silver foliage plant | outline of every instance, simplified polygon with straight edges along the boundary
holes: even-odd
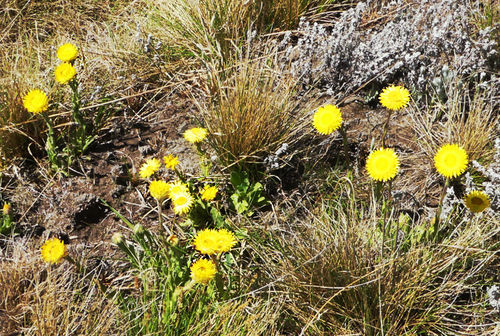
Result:
[[[291,33],[286,34],[280,45],[284,53],[283,64],[290,64],[289,71],[303,79],[306,84],[319,83],[331,94],[342,92],[351,92],[373,79],[380,83],[394,82],[400,80],[414,90],[425,91],[427,86],[441,77],[444,66],[449,67],[455,75],[463,77],[475,73],[480,73],[488,70],[488,60],[496,54],[496,42],[489,37],[493,27],[484,29],[473,37],[471,33],[470,11],[478,2],[471,0],[422,0],[410,3],[402,0],[395,0],[379,6],[377,13],[379,20],[370,23],[369,14],[378,1],[367,0],[342,13],[337,22],[330,27],[302,20],[298,29],[299,36],[297,42],[292,44]]]

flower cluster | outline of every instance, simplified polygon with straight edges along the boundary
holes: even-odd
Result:
[[[77,73],[75,68],[73,64],[78,55],[78,50],[76,46],[70,43],[67,43],[60,46],[57,51],[57,56],[62,63],[57,66],[54,72],[55,78],[56,81],[61,84],[66,84],[75,78]]]
[[[193,243],[196,250],[205,255],[218,256],[225,252],[229,252],[237,242],[233,233],[225,229],[221,229],[217,230],[213,229],[205,229],[197,234]],[[191,276],[194,281],[200,283],[206,283],[214,277],[216,273],[216,265],[213,257],[212,260],[200,259],[191,266]]]
[[[237,242],[235,237],[233,233],[225,229],[213,230],[215,229],[206,229],[198,233],[194,241],[194,245],[196,250],[203,254],[209,255],[218,254],[229,251]]]

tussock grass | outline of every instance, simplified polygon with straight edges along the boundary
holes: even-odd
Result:
[[[310,10],[321,11],[336,0],[281,0],[277,1],[263,0],[254,1],[234,0],[212,0],[206,1],[184,0],[164,0],[150,2],[151,14],[156,25],[155,35],[163,39],[170,45],[176,46],[180,50],[185,50],[203,61],[219,62],[220,69],[224,68],[225,62],[233,56],[238,49],[249,38],[257,32],[264,33],[276,30],[285,30],[294,28],[298,23],[300,17]]]
[[[290,319],[297,320],[290,333],[305,335],[339,335],[343,334],[370,335],[482,335],[492,331],[495,325],[486,303],[484,283],[493,282],[500,259],[497,254],[499,229],[493,216],[475,216],[471,220],[461,219],[456,212],[453,221],[447,224],[453,228],[435,244],[420,234],[428,229],[428,224],[424,221],[416,223],[401,221],[389,215],[385,223],[379,214],[377,204],[367,204],[357,199],[349,181],[344,179],[339,181],[336,191],[317,204],[308,215],[302,216],[292,224],[283,224],[282,234],[273,234],[273,244],[269,251],[259,254],[266,261],[262,267],[272,280],[277,292],[287,293],[285,309]],[[255,248],[265,252],[265,243]],[[388,235],[383,239],[383,226]]]
[[[42,263],[39,253],[39,249],[24,241],[11,241],[4,241],[6,246],[0,261],[0,292],[2,299],[0,306],[0,332],[4,335],[19,332],[25,335],[122,335],[126,327],[126,321],[120,321],[118,309],[112,298],[100,292],[94,280],[100,275],[91,273],[84,277],[76,273],[72,266],[64,262],[53,267]]]
[[[418,136],[417,143],[425,154],[431,159],[439,147],[445,143],[458,143],[467,151],[470,161],[479,159],[489,162],[494,154],[493,143],[499,118],[495,111],[494,97],[490,93],[478,87],[473,94],[469,93],[460,79],[450,83],[446,88],[447,101],[443,102],[437,99],[426,105],[427,107],[424,111],[420,111],[415,105],[410,108],[410,114],[415,122],[411,125]]]
[[[217,154],[223,166],[235,166],[241,169],[250,165],[262,163],[266,155],[273,153],[283,144],[293,145],[299,141],[303,135],[307,133],[310,121],[307,117],[308,109],[313,102],[302,104],[294,98],[295,90],[295,80],[281,75],[273,67],[266,64],[267,60],[238,62],[231,70],[223,73],[212,70],[207,90],[210,94],[208,104],[198,102],[201,122],[210,132],[209,143]]]

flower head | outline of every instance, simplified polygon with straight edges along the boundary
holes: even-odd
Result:
[[[197,234],[194,241],[194,246],[200,253],[209,255],[222,253],[227,252],[237,243],[236,239],[233,233],[224,229],[217,230],[211,229],[205,229]]]
[[[48,98],[46,94],[42,91],[38,89],[34,89],[29,91],[23,98],[23,104],[26,109],[33,114],[37,114],[46,111],[48,108]]]
[[[398,172],[399,168],[399,159],[394,150],[386,148],[381,148],[369,154],[366,163],[366,168],[371,178],[375,180],[384,182],[389,180],[395,177]]]
[[[168,154],[170,155],[164,157],[164,162],[167,169],[171,169],[174,170],[176,166],[179,162],[178,157],[171,155],[173,154]]]
[[[204,259],[199,259],[190,267],[191,273],[191,278],[197,283],[201,283],[205,284],[215,277],[216,271],[216,267],[213,261]]]
[[[169,198],[173,199],[178,195],[176,194],[185,193],[189,193],[189,189],[188,186],[180,181],[177,181],[173,183],[169,183],[170,187],[169,196]]]
[[[44,261],[50,263],[59,263],[63,257],[67,256],[67,248],[63,241],[62,241],[57,238],[51,238],[44,243],[41,248],[41,256]]]
[[[149,191],[151,196],[161,202],[162,201],[168,197],[170,191],[170,187],[171,187],[169,183],[162,181],[151,181],[150,185],[149,186]]]
[[[204,128],[192,128],[184,132],[184,138],[189,142],[194,143],[198,143],[202,141],[207,137],[208,131]]]
[[[330,134],[341,126],[342,122],[342,115],[339,109],[334,105],[325,105],[327,106],[320,107],[314,115],[313,118],[313,125],[320,134],[326,135]]]
[[[205,185],[204,189],[200,191],[201,197],[202,200],[209,201],[213,200],[216,196],[218,191],[218,188],[215,186],[211,186]]]
[[[447,178],[451,178],[456,177],[460,175],[466,170],[468,163],[468,157],[466,152],[463,148],[458,145],[454,144],[447,144],[442,146],[434,156],[434,163],[438,173]]]
[[[384,88],[382,92],[379,97],[380,103],[385,107],[391,110],[396,110],[400,109],[404,107],[408,104],[410,99],[410,95],[409,91],[405,88],[401,86],[397,86],[391,85],[391,86]]]
[[[3,205],[3,209],[2,211],[3,215],[9,215],[11,206],[9,203],[4,203]]]
[[[72,61],[77,58],[78,52],[77,47],[71,43],[67,43],[60,46],[57,51],[57,56],[60,60],[64,62],[68,62]]]
[[[475,190],[468,193],[465,198],[465,204],[470,211],[475,213],[479,213],[483,211],[488,207],[490,206],[490,201],[488,196],[485,192]]]
[[[225,229],[221,229],[217,231],[216,240],[216,247],[215,252],[218,253],[226,252],[230,251],[233,246],[237,243],[236,239],[233,233]]]
[[[189,211],[193,205],[194,201],[192,196],[191,195],[188,191],[183,191],[185,192],[181,192],[174,194],[174,197],[172,197],[172,202],[174,207],[173,210],[175,214],[184,214],[188,212],[190,212]]]
[[[54,73],[56,81],[61,84],[65,84],[72,80],[76,75],[76,70],[72,64],[68,62],[64,62],[59,65],[56,68]]]
[[[211,255],[216,253],[217,245],[217,231],[213,229],[205,229],[200,231],[195,238],[194,242],[194,246],[196,250],[203,254]]]
[[[157,171],[160,169],[161,163],[158,159],[154,158],[147,160],[141,167],[139,171],[139,174],[141,178],[147,178],[151,176]]]

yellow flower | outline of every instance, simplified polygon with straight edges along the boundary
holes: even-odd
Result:
[[[169,183],[162,181],[151,181],[150,185],[149,186],[149,191],[151,196],[161,202],[162,201],[168,197],[170,191],[170,187]]]
[[[211,229],[206,229],[198,233],[194,241],[194,246],[200,253],[209,255],[222,253],[227,252],[237,243],[236,239],[233,233],[224,229],[217,230]]]
[[[77,58],[78,52],[77,47],[71,43],[67,43],[60,46],[57,51],[57,56],[60,60],[64,62],[68,62],[72,61]]]
[[[64,62],[57,66],[54,73],[56,81],[61,84],[65,84],[72,80],[75,76],[76,74],[76,70],[73,65],[67,62]]]
[[[160,169],[161,163],[158,159],[154,158],[146,161],[141,167],[139,171],[139,174],[141,178],[147,178],[151,176],[157,171]]]
[[[11,207],[9,203],[4,203],[3,208],[3,215],[8,215],[10,213],[10,209]]]
[[[466,195],[465,200],[465,204],[470,211],[475,213],[479,213],[483,211],[488,207],[490,206],[490,202],[489,198],[487,194],[481,191],[471,191]]]
[[[179,214],[179,215],[187,213],[191,208],[194,202],[193,198],[188,191],[184,191],[186,192],[180,192],[176,193],[172,199],[173,206],[174,206],[173,210],[175,214]]]
[[[217,231],[216,240],[217,242],[215,252],[218,253],[226,252],[230,251],[233,246],[237,243],[236,239],[233,233],[225,229],[221,229]]]
[[[218,188],[215,186],[211,186],[205,185],[204,189],[201,192],[200,190],[201,198],[202,200],[209,201],[213,200],[215,198],[218,191]]]
[[[186,184],[185,184],[180,181],[177,181],[173,183],[169,183],[170,187],[169,196],[169,198],[173,199],[174,198],[178,195],[177,194],[185,193],[189,193],[189,190]]]
[[[468,163],[468,157],[466,152],[463,148],[458,145],[454,144],[447,144],[442,146],[434,156],[434,163],[438,173],[447,178],[451,178],[456,177],[460,175],[466,170]]]
[[[208,133],[208,131],[204,128],[191,128],[184,133],[184,138],[189,142],[193,143],[197,143],[203,141],[206,137]]]
[[[380,103],[385,107],[391,110],[396,110],[400,109],[404,107],[408,104],[410,99],[410,95],[409,91],[405,88],[401,86],[397,86],[391,85],[391,86],[384,88],[382,92],[379,97]]]
[[[48,98],[46,94],[42,91],[38,89],[34,89],[29,91],[23,98],[23,104],[26,109],[33,114],[37,114],[46,111],[48,108]]]
[[[341,126],[342,122],[342,115],[339,109],[334,105],[325,105],[327,106],[320,107],[314,115],[313,118],[313,125],[320,134],[326,135],[330,134]]]
[[[199,232],[195,238],[194,242],[194,246],[196,250],[203,254],[211,255],[216,253],[217,246],[218,242],[217,231],[213,229],[204,229],[203,231]]]
[[[216,271],[216,267],[213,261],[204,259],[199,259],[190,267],[191,273],[191,278],[197,283],[201,283],[205,284],[215,277]]]
[[[67,248],[63,241],[56,238],[51,238],[44,243],[41,248],[41,256],[44,261],[50,263],[59,263],[63,257],[67,256]]]
[[[378,181],[387,181],[395,177],[398,172],[399,168],[399,159],[394,150],[382,148],[372,152],[368,157],[366,163],[366,168],[371,178]]]
[[[179,161],[177,157],[170,154],[169,155],[164,157],[164,162],[167,169],[171,169],[174,170]]]

